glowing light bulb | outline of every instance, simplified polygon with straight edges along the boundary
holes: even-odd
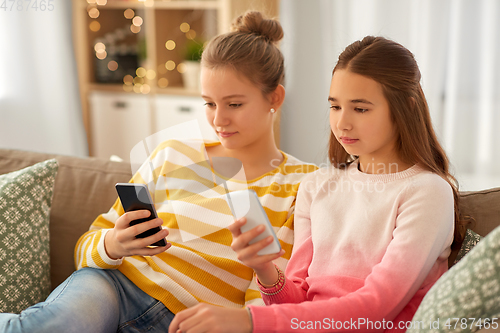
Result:
[[[141,29],[141,27],[139,26],[135,26],[137,25],[132,24],[130,27],[131,32],[134,33],[139,33]]]
[[[107,0],[96,0],[97,5],[105,5],[107,4]]]
[[[165,64],[165,68],[170,71],[174,70],[176,65],[174,61],[170,60],[168,60]]]
[[[150,69],[149,71],[148,69],[146,76],[148,80],[152,80],[155,79],[156,75],[156,72],[154,70]]]
[[[136,71],[136,75],[141,78],[144,78],[142,77],[146,76],[147,72],[145,68],[141,67],[138,67]]]
[[[116,71],[118,68],[118,63],[116,61],[112,60],[113,61],[109,61],[107,66],[110,71]]]
[[[97,8],[93,7],[95,8],[91,8],[88,12],[89,17],[95,19],[99,17],[100,13],[100,12]]]
[[[135,14],[134,10],[129,8],[124,11],[124,17],[128,19],[132,19],[135,15]]]
[[[90,30],[94,32],[96,32],[100,30],[101,26],[99,22],[97,21],[92,21],[89,26]]]
[[[176,46],[176,45],[175,41],[171,40],[168,40],[165,44],[166,49],[170,50],[174,50]]]
[[[180,25],[180,30],[184,33],[188,32],[190,29],[190,25],[188,23],[184,22]]]
[[[97,53],[104,52],[106,49],[106,47],[104,43],[100,42],[99,42],[95,44],[94,49]]]
[[[167,87],[169,83],[168,79],[164,78],[160,78],[158,81],[158,86],[161,88],[165,88]]]
[[[101,60],[105,59],[107,56],[107,52],[105,51],[101,51],[103,52],[96,52],[96,57]]]
[[[193,39],[195,39],[196,35],[196,31],[192,30],[189,30],[185,35],[187,36],[185,37],[192,40]]]
[[[132,24],[139,27],[143,24],[143,19],[139,16],[135,16],[132,20]]]
[[[125,75],[123,79],[124,84],[127,85],[131,85],[133,84],[133,80],[134,78],[130,75]]]

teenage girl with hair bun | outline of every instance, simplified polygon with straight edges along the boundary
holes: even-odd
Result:
[[[426,293],[447,269],[452,243],[460,246],[463,222],[459,219],[457,185],[448,168],[448,160],[434,133],[426,100],[420,85],[420,72],[412,53],[396,42],[380,37],[369,36],[350,45],[343,51],[333,72],[329,96],[331,133],[329,155],[332,168],[319,170],[307,176],[301,183],[296,203],[293,253],[285,272],[271,261],[283,254],[259,256],[257,252],[269,244],[269,238],[250,245],[250,241],[263,231],[257,228],[241,234],[240,228],[245,222],[244,218],[229,226],[234,238],[232,246],[241,261],[253,269],[266,307],[248,305],[246,309],[232,310],[201,304],[177,314],[170,328],[169,333],[229,332],[234,333],[265,332],[310,332],[375,331],[404,332]]]
[[[228,228],[220,228],[208,234],[188,240],[182,238],[181,219],[188,224],[188,230],[196,232],[225,219],[228,225],[234,222],[228,206],[223,204],[227,190],[240,189],[244,186],[255,191],[275,230],[285,252],[273,259],[276,265],[284,269],[292,252],[295,199],[300,182],[305,175],[317,169],[314,165],[302,162],[278,149],[274,140],[273,123],[285,96],[283,57],[276,44],[284,34],[278,21],[265,19],[259,12],[250,12],[236,20],[235,31],[214,38],[203,53],[201,81],[202,96],[206,103],[206,116],[221,142],[206,143],[199,140],[168,140],[159,145],[132,179],[132,183],[145,183],[153,194],[159,218],[133,226],[129,222],[147,216],[146,211],[124,212],[118,199],[108,213],[100,215],[76,244],[75,259],[78,270],[52,292],[46,301],[35,305],[18,314],[0,314],[0,332],[166,332],[175,314],[201,302],[237,310],[251,304],[264,305],[255,280],[253,270],[239,261],[231,248],[232,236]],[[214,179],[214,158],[234,158],[242,164],[246,179],[226,179],[219,186]],[[162,231],[146,238],[135,238],[139,234],[156,226],[164,226]],[[147,246],[167,237],[168,246],[152,248]],[[182,208],[173,210],[166,201],[168,197],[168,202],[181,203]],[[155,172],[149,172],[152,164]]]

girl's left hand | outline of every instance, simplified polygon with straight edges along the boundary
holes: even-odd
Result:
[[[224,308],[204,303],[200,304],[177,313],[169,327],[169,333],[244,333],[251,333],[251,329],[252,325],[247,310],[245,309]]]

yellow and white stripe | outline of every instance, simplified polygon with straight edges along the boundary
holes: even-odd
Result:
[[[139,287],[153,297],[161,301],[174,313],[201,302],[227,307],[240,307],[250,304],[263,304],[258,289],[253,280],[253,271],[239,261],[230,247],[232,236],[226,227],[234,220],[226,200],[226,192],[247,188],[255,190],[269,218],[286,253],[275,263],[284,270],[290,256],[293,242],[293,215],[296,195],[300,182],[305,175],[317,169],[314,165],[302,162],[289,155],[283,153],[285,159],[276,169],[256,179],[245,182],[214,175],[206,155],[205,146],[221,144],[217,143],[206,144],[201,141],[182,141],[170,140],[160,144],[132,178],[131,182],[147,184],[153,196],[159,217],[163,219],[163,227],[169,229],[168,240],[173,246],[165,252],[153,257],[136,256],[115,260],[108,257],[104,248],[104,237],[107,231],[114,227],[115,222],[124,212],[118,199],[108,212],[97,217],[88,231],[79,240],[75,249],[75,261],[77,268],[88,267],[107,269],[118,269]]]

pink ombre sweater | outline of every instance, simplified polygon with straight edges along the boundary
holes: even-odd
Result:
[[[438,175],[424,170],[417,165],[401,172],[386,174],[367,174],[360,172],[355,161],[345,170],[321,169],[306,177],[300,185],[295,211],[295,235],[293,252],[286,270],[286,286],[274,296],[262,295],[267,307],[250,306],[255,332],[270,332],[387,331],[405,331],[406,323],[411,320],[424,295],[447,269],[447,260],[453,238],[454,222],[454,201],[451,186]],[[265,291],[271,293],[279,290],[269,289]]]

